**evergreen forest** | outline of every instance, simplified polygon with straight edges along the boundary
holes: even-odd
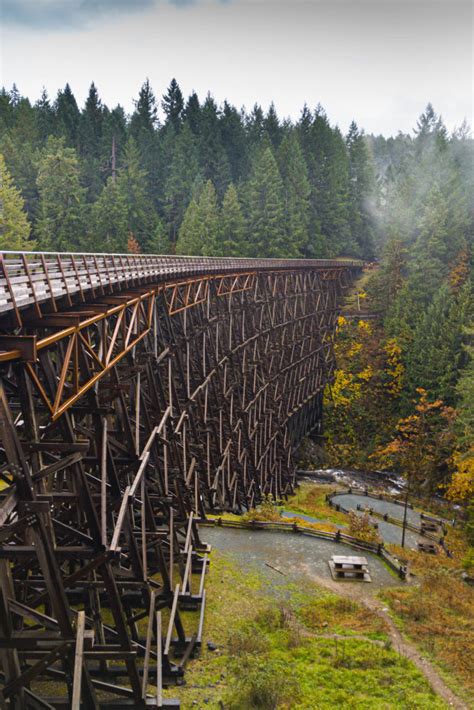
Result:
[[[106,107],[93,83],[83,107],[79,106],[69,84],[52,99],[44,92],[34,105],[14,87],[0,92],[0,249],[9,250],[88,251],[294,258],[356,257],[374,264],[358,294],[370,319],[341,317],[337,342],[338,370],[326,404],[327,448],[330,464],[403,469],[426,491],[445,491],[454,500],[466,503],[474,497],[474,363],[472,356],[472,243],[474,231],[474,143],[466,123],[450,133],[430,104],[415,122],[413,133],[394,136],[368,135],[354,121],[345,136],[320,107],[304,106],[296,123],[279,117],[274,106],[240,110],[226,101],[219,106],[213,97],[184,96],[175,78],[161,97],[155,95],[148,80],[142,85],[130,116],[121,106]]]

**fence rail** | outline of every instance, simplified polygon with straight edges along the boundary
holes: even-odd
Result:
[[[371,493],[366,489],[358,490],[350,487],[346,490],[335,491],[326,495],[326,499],[329,504],[339,511],[348,514],[352,511],[339,503],[335,503],[334,499],[342,495],[355,495],[376,500],[383,500],[404,507],[404,503],[388,495]],[[425,530],[407,521],[405,523],[405,528],[421,536],[436,542],[445,550],[446,554],[450,554],[449,550],[445,547],[444,538],[446,531],[445,526],[447,522],[443,519],[433,517],[420,513],[421,519],[436,523],[441,527],[443,535],[440,539],[440,536]],[[363,509],[359,504],[356,511],[369,512],[371,516],[376,517],[386,522],[402,527],[404,524],[402,519],[393,517],[386,513],[382,513],[369,507]],[[413,509],[413,505],[408,504],[408,509]]]
[[[33,306],[41,318],[41,304],[49,303],[56,312],[56,302],[65,298],[72,306],[72,299],[78,296],[82,298],[113,293],[121,289],[183,278],[250,271],[281,270],[342,270],[362,267],[362,262],[351,260],[257,259],[243,258],[166,256],[158,255],[28,252],[14,252],[2,251],[0,255],[0,315],[14,311],[19,326],[21,325],[20,310]]]
[[[199,522],[201,526],[212,526],[225,527],[237,529],[264,530],[291,532],[311,537],[323,539],[338,543],[344,543],[351,547],[371,553],[381,557],[390,568],[397,573],[402,580],[406,579],[407,573],[407,569],[397,558],[384,548],[383,543],[373,543],[367,542],[341,532],[340,529],[334,532],[328,531],[318,530],[294,523],[287,523],[275,521],[248,521],[230,520],[220,517],[212,519],[201,519]]]

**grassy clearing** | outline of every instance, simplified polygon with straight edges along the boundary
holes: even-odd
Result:
[[[335,511],[326,501],[326,496],[332,489],[326,485],[319,485],[311,483],[302,483],[296,490],[295,494],[288,499],[285,509],[292,512],[306,514],[319,519],[339,525],[347,526],[348,522],[348,517],[343,513]]]
[[[213,552],[207,583],[208,605],[205,626],[205,641],[201,657],[188,665],[185,686],[166,690],[166,695],[180,698],[184,710],[195,707],[212,709],[245,710],[260,708],[288,710],[305,710],[343,708],[386,710],[396,708],[436,710],[447,707],[432,692],[421,673],[409,662],[390,647],[383,620],[358,604],[314,586],[299,589],[289,584],[284,600],[280,600],[264,580],[254,573],[247,573],[221,553]],[[208,650],[206,641],[212,641],[218,648],[214,651]]]
[[[388,603],[395,621],[403,633],[415,642],[419,649],[429,657],[438,668],[443,677],[452,690],[474,705],[474,589],[463,582],[455,568],[459,568],[459,557],[456,562],[445,557],[427,556],[412,552],[406,554],[410,559],[411,569],[418,575],[419,581],[416,585],[381,591],[381,597]]]

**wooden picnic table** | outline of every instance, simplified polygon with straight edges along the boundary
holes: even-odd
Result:
[[[333,556],[332,560],[336,569],[346,569],[361,570],[368,565],[367,559],[365,557],[353,556]]]

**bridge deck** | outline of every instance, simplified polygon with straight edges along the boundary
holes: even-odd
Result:
[[[360,262],[347,260],[261,259],[210,257],[189,257],[153,255],[8,252],[0,252],[0,317],[15,312],[17,325],[21,325],[20,311],[29,307],[34,307],[41,317],[41,304],[45,304],[47,310],[58,311],[57,302],[65,299],[67,305],[71,305],[73,298],[79,296],[83,301],[105,293],[110,294],[126,288],[171,280],[209,275],[269,270],[318,270],[330,268],[358,266]]]

